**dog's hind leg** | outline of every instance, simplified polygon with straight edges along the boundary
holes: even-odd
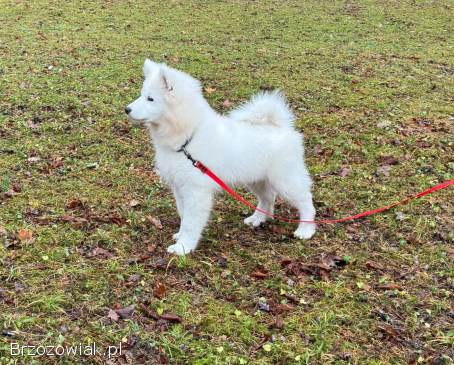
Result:
[[[183,203],[183,211],[180,228],[176,243],[168,247],[166,251],[180,255],[184,255],[194,251],[197,245],[209,217],[212,205],[212,191],[208,189],[198,189],[194,187],[191,187],[186,190],[181,190],[181,194]]]
[[[299,211],[299,219],[302,220],[313,221],[315,217],[315,210],[313,203],[311,190],[311,180],[305,167],[301,168],[287,169],[287,171],[281,171],[282,174],[276,174],[272,182],[273,187],[276,189],[278,195],[285,199]],[[294,233],[294,236],[300,239],[309,239],[314,235],[316,228],[316,224],[312,223],[307,223],[301,222]]]
[[[264,181],[262,181],[247,185],[249,190],[255,194],[257,198],[258,202],[257,207],[268,212],[273,213],[274,210],[275,194],[268,182]],[[253,227],[257,227],[266,221],[269,217],[262,213],[256,210],[252,215],[245,219],[244,218],[244,223]]]

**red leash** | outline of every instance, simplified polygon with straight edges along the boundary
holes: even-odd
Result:
[[[200,162],[192,159],[192,157],[187,155],[187,156],[193,163],[193,165],[203,173],[207,175],[223,189],[235,199],[244,205],[275,219],[293,223],[303,222],[321,224],[329,224],[342,222],[356,219],[368,216],[388,210],[399,205],[405,204],[412,200],[417,199],[434,192],[448,187],[454,184],[454,180],[449,180],[434,186],[417,194],[409,196],[402,200],[386,206],[372,210],[367,211],[350,216],[338,219],[324,220],[312,221],[291,219],[284,217],[278,216],[264,210],[258,208],[241,196],[220,179],[216,174]]]

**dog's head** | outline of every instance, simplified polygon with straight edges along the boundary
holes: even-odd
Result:
[[[182,123],[182,116],[178,114],[184,104],[190,104],[198,95],[202,95],[199,81],[187,74],[178,70],[172,68],[163,63],[157,63],[150,60],[146,59],[143,66],[144,80],[140,96],[126,107],[125,111],[131,121],[138,124],[143,124],[148,127],[161,130],[172,129],[179,129],[180,126],[168,124]],[[187,107],[184,112],[188,111]]]
[[[173,88],[170,83],[169,77],[169,73],[165,65],[156,63],[146,58],[143,69],[145,79],[141,91],[140,96],[126,107],[125,111],[131,121],[138,124],[157,124],[163,117],[165,113],[167,105],[171,100],[173,92]]]

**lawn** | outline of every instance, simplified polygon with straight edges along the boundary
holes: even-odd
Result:
[[[297,116],[297,127],[305,134],[306,162],[314,178],[314,195],[319,218],[339,217],[388,204],[454,176],[454,5],[453,1],[76,1],[0,1],[0,328],[0,364],[451,364],[454,360],[454,189],[446,189],[412,203],[357,222],[322,226],[309,242],[292,239],[293,224],[273,222],[255,231],[242,224],[249,211],[221,194],[197,253],[182,259],[165,253],[179,224],[171,193],[160,181],[153,168],[153,151],[144,130],[128,124],[122,109],[138,95],[142,83],[142,63],[147,56],[190,73],[202,81],[207,100],[222,113],[261,89],[280,88],[285,92]],[[100,351],[92,356],[13,356],[12,344],[40,346],[95,344]],[[109,360],[102,350],[122,344],[122,355]],[[281,200],[276,207],[281,215],[296,214]]]

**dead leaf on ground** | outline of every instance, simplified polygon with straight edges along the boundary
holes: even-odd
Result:
[[[157,218],[152,216],[146,216],[147,221],[151,223],[153,225],[158,229],[162,229],[163,227],[161,222],[160,219]]]
[[[326,280],[329,278],[329,274],[333,269],[338,268],[343,268],[347,263],[347,261],[339,256],[328,254],[321,257],[318,263],[305,263],[298,261],[289,259],[285,259],[281,261],[281,267],[285,268],[286,275],[291,276],[311,275]]]
[[[171,313],[167,313],[162,315],[161,314],[160,318],[171,322],[176,322],[180,323],[182,322],[182,318],[179,316],[175,314]]]
[[[129,206],[131,207],[135,207],[140,205],[140,202],[138,200],[134,199],[133,199],[129,202]]]
[[[381,165],[377,170],[377,174],[381,174],[387,177],[390,175],[390,172],[392,168],[390,165]]]
[[[160,318],[160,316],[153,310],[149,308],[148,308],[143,304],[139,304],[141,310],[149,317],[155,320],[159,320]]]
[[[13,191],[15,190],[9,189],[9,190],[0,195],[0,197],[9,198],[13,197],[13,196],[17,195],[17,193]]]
[[[284,235],[288,234],[288,231],[285,227],[274,225],[273,224],[270,228],[273,233]]]
[[[343,258],[339,256],[331,254],[322,255],[322,257],[320,260],[320,263],[325,265],[330,269],[343,267],[347,265],[347,261]]]
[[[282,317],[280,316],[276,316],[275,320],[274,327],[278,329],[282,329],[284,327],[284,323]]]
[[[128,264],[131,264],[129,265],[140,263],[146,261],[152,257],[148,252],[137,257],[132,257],[128,260]]]
[[[158,281],[155,284],[153,291],[153,295],[158,298],[161,299],[166,295],[166,288],[164,284]]]
[[[400,162],[399,161],[396,157],[389,155],[385,155],[387,156],[380,156],[380,158],[379,159],[381,164],[386,165],[396,165]]]
[[[211,94],[215,92],[216,90],[216,88],[208,87],[207,88],[206,86],[205,91],[207,94]]]
[[[342,177],[344,177],[348,175],[352,172],[352,169],[349,167],[343,167],[338,171],[338,175]]]
[[[27,241],[31,241],[33,237],[33,233],[32,232],[25,229],[21,229],[18,233],[18,235],[17,235],[20,241],[24,242]]]
[[[133,283],[138,282],[140,280],[141,276],[138,274],[133,274],[131,275],[127,278],[127,280],[128,282]]]
[[[135,305],[133,304],[123,308],[117,309],[115,311],[120,317],[122,319],[126,319],[131,318],[135,310]]]
[[[168,313],[160,315],[152,309],[148,308],[147,307],[146,305],[142,304],[140,304],[140,309],[149,317],[159,322],[160,321],[165,321],[179,323],[183,322],[181,317],[177,315],[172,313]]]
[[[41,158],[37,156],[34,156],[30,157],[26,160],[31,163],[35,163],[41,161]]]
[[[370,269],[379,270],[383,270],[383,269],[382,265],[374,261],[370,260],[365,263],[366,268]]]
[[[107,318],[108,318],[112,320],[113,322],[117,322],[118,321],[120,317],[119,316],[116,312],[115,310],[111,309],[110,308],[107,316]]]
[[[66,204],[66,208],[69,209],[74,209],[80,207],[84,206],[83,205],[82,201],[78,198],[73,198]]]
[[[22,188],[20,184],[16,182],[14,183],[12,183],[11,187],[14,192],[16,193],[20,193],[22,190]]]
[[[60,221],[67,222],[79,224],[87,223],[88,222],[87,219],[80,217],[76,217],[69,215],[64,215],[59,218]]]
[[[49,163],[49,167],[55,169],[61,167],[63,164],[64,157],[57,156],[59,157],[53,157]]]
[[[106,258],[110,258],[114,256],[111,252],[101,247],[97,247],[87,254],[87,257],[91,258],[95,257]]]
[[[401,286],[397,284],[393,283],[390,283],[386,284],[377,286],[377,289],[386,290],[400,290],[401,288]]]
[[[257,279],[264,279],[268,277],[269,275],[268,271],[263,269],[258,268],[252,272],[251,271],[250,276]]]
[[[397,339],[399,337],[399,333],[395,328],[388,324],[384,324],[378,327],[378,329],[384,333],[389,337],[393,339]]]

